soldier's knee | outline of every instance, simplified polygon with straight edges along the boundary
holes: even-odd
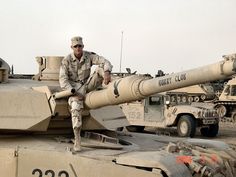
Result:
[[[71,110],[81,110],[83,108],[83,104],[80,102],[72,102],[71,106]]]
[[[74,97],[70,97],[68,101],[68,103],[71,109],[71,111],[74,110],[81,110],[83,107],[83,101],[82,100],[78,100],[80,99],[76,96],[72,96]]]

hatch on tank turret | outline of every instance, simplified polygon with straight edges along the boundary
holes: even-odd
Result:
[[[8,78],[10,69],[9,65],[2,59],[0,57],[0,83],[4,83],[8,82]]]
[[[33,78],[35,80],[58,80],[59,78],[59,70],[61,62],[63,58],[63,56],[38,56],[37,55],[36,60],[39,65],[39,70],[38,74],[34,75]]]

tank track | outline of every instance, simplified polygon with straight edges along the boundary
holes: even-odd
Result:
[[[216,105],[236,105],[236,102],[224,101],[226,102],[217,102]]]
[[[224,126],[235,128],[236,126],[236,119],[235,119],[236,117],[233,115],[235,115],[234,111],[235,112],[234,110],[231,114],[230,112],[231,116],[227,116],[227,115],[223,117],[220,118],[220,124]],[[220,102],[216,102],[216,106],[221,105],[225,106],[228,111],[227,105],[228,106],[230,106],[235,105],[236,107],[236,102],[230,101],[222,101]]]
[[[220,125],[225,126],[223,127],[227,127],[236,128],[236,121],[234,120],[230,117],[224,117],[220,118]]]

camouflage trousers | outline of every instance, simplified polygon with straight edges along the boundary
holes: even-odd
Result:
[[[71,116],[73,129],[78,128],[80,128],[82,125],[82,110],[84,107],[84,100],[82,100],[77,96],[71,96],[70,98],[69,96],[68,102],[70,109]],[[97,88],[102,85],[103,75],[104,77],[104,70],[101,68],[99,66],[89,78],[86,84],[84,84],[81,88],[81,90],[85,90],[83,92],[87,93]]]

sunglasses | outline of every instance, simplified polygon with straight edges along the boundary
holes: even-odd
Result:
[[[72,47],[76,48],[82,48],[84,46],[82,45],[76,45]]]

